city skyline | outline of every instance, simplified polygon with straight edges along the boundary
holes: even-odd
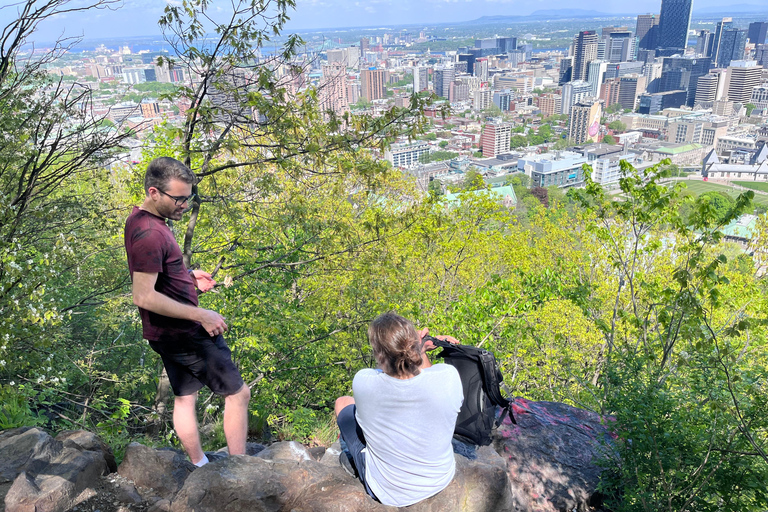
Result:
[[[424,0],[420,2],[409,2],[405,0],[376,0],[365,2],[346,2],[339,0],[297,0],[297,7],[289,12],[290,18],[283,32],[315,30],[342,30],[348,28],[385,28],[389,26],[459,23],[476,20],[484,16],[528,16],[539,11],[551,12],[555,16],[558,10],[565,12],[574,10],[593,11],[613,15],[633,15],[660,12],[661,0],[642,0],[631,5],[602,3],[595,0],[586,0],[576,3],[557,0],[553,2],[509,0],[460,1],[456,0]],[[165,6],[177,0],[134,0],[117,9],[101,9],[63,15],[45,21],[30,40],[37,42],[50,42],[61,36],[93,39],[113,37],[152,36],[162,33],[157,24]],[[715,12],[721,4],[714,0],[704,0],[694,3],[694,17],[698,11]],[[17,15],[13,5],[0,8],[0,24],[6,25]],[[728,8],[745,11],[751,8],[768,12],[768,6],[748,1]],[[223,12],[223,8],[214,3],[212,8]]]

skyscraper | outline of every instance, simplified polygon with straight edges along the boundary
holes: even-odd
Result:
[[[329,65],[323,65],[322,70],[323,75],[320,84],[320,106],[322,111],[332,111],[337,114],[340,115],[349,110],[349,106],[347,96],[347,85],[346,68],[343,64],[336,63]]]
[[[620,82],[618,102],[625,109],[635,110],[637,101],[640,94],[645,93],[646,80],[646,76],[634,74],[634,75],[625,76],[620,78]]]
[[[568,82],[572,81],[573,69],[573,57],[563,57],[560,62],[560,66],[559,75],[558,85],[563,85]]]
[[[703,29],[698,31],[697,36],[696,50],[694,51],[700,56],[711,56],[713,38],[713,34],[709,30]]]
[[[726,17],[717,23],[715,32],[711,44],[710,43],[711,49],[707,56],[712,57],[712,61],[715,63],[717,62],[720,49],[720,45],[724,31],[733,28],[732,18]]]
[[[707,74],[710,68],[711,58],[701,58],[691,59],[683,57],[668,57],[664,58],[659,92],[681,90],[685,90],[689,93],[685,104],[692,107],[694,104],[697,86],[699,77]]]
[[[592,30],[579,32],[574,38],[573,44],[574,50],[574,58],[573,65],[572,80],[586,80],[589,62],[597,59],[598,35]]]
[[[600,122],[602,114],[601,102],[595,98],[590,98],[574,104],[570,112],[570,116],[568,138],[572,140],[575,144],[581,144],[589,142],[597,142],[599,134]]]
[[[368,101],[372,101],[376,99],[380,99],[385,97],[384,89],[386,69],[378,69],[374,67],[363,70],[360,75],[361,79],[361,95]]]
[[[509,152],[511,143],[511,124],[500,122],[489,122],[484,126],[481,141],[483,158],[494,157],[499,154]]]
[[[415,66],[413,69],[413,92],[416,93],[424,91],[428,89],[428,67],[423,67]]]
[[[692,9],[693,0],[662,0],[660,16],[658,38],[656,47],[660,49],[677,50],[684,50],[687,45]]]
[[[600,87],[604,80],[608,64],[606,61],[596,60],[589,63],[588,70],[588,81],[591,87],[591,96],[598,97],[600,93]]]
[[[450,67],[442,67],[440,68],[435,68],[433,74],[433,85],[435,93],[438,97],[449,98],[450,83],[453,82],[455,76],[454,69]]]
[[[732,61],[744,59],[745,50],[747,38],[747,30],[728,29],[730,30],[724,30],[720,42],[716,61],[716,66],[722,68],[728,67]]]
[[[648,50],[655,49],[659,22],[659,16],[655,14],[646,14],[637,16],[636,29],[635,33],[638,43],[638,48]]]
[[[630,31],[616,31],[609,33],[606,39],[606,46],[604,59],[611,62],[618,62],[634,60],[635,52],[635,38]]]
[[[751,43],[756,45],[759,44],[764,44],[766,40],[766,36],[768,35],[768,22],[754,22],[750,23],[748,31],[748,38]]]
[[[733,61],[728,68],[727,89],[727,96],[729,101],[744,103],[748,102],[751,98],[753,88],[759,85],[762,72],[762,67],[757,65],[756,61],[752,60],[742,60],[738,61]]]
[[[574,81],[563,85],[562,92],[561,106],[563,114],[569,114],[572,106],[583,99],[591,95],[591,85],[585,81]]]

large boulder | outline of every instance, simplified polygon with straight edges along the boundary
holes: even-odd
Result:
[[[103,443],[90,433],[72,433],[72,438],[89,439],[94,450],[87,449],[75,442],[54,439],[42,430],[35,428],[22,428],[0,433],[0,481],[4,483],[4,503],[6,512],[57,512],[66,510],[94,494],[101,476],[108,474],[109,468],[104,451],[99,448]]]
[[[381,504],[368,497],[358,480],[346,474],[340,466],[307,459],[299,461],[289,457],[271,460],[258,457],[236,456],[204,466],[193,473],[172,502],[171,512],[238,512],[242,511],[299,512],[381,512],[397,510]],[[504,460],[492,450],[480,451],[480,456],[472,461],[458,455],[456,476],[450,485],[435,496],[408,508],[412,512],[439,512],[455,510],[471,512],[511,510],[511,497]]]
[[[508,416],[496,432],[494,446],[498,453],[507,460],[508,475],[516,508],[544,512],[587,510],[595,500],[595,492],[600,479],[601,469],[597,462],[607,454],[615,437],[610,428],[611,418],[605,418],[595,413],[556,402],[532,402],[522,398],[513,400],[513,410],[517,425],[512,424]]]
[[[152,488],[158,496],[169,500],[181,489],[189,475],[195,470],[195,466],[189,461],[184,453],[178,450],[170,449],[155,449],[136,443],[131,443],[127,448],[122,462],[118,468],[118,474],[123,477],[134,482],[138,486]]]

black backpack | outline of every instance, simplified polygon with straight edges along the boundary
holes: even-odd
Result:
[[[453,344],[428,336],[434,345],[443,348],[437,356],[443,358],[444,362],[455,367],[459,373],[462,383],[464,398],[458,417],[453,437],[464,443],[483,446],[491,444],[491,431],[502,422],[505,414],[509,413],[512,423],[516,422],[511,410],[511,402],[501,395],[500,384],[503,380],[498,364],[493,354],[486,350],[471,346]],[[496,406],[503,407],[499,419],[495,421]]]

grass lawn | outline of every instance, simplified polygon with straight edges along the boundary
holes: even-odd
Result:
[[[768,183],[763,182],[745,181],[733,181],[732,183],[748,188],[765,192],[768,192]]]
[[[684,182],[687,186],[686,190],[697,196],[710,191],[721,191],[726,193],[735,198],[739,196],[743,191],[736,190],[731,186],[701,181],[691,181],[685,180]],[[753,200],[753,204],[768,207],[768,196],[756,194]],[[743,186],[747,186],[740,182],[735,182]],[[755,184],[750,182],[750,186]]]

